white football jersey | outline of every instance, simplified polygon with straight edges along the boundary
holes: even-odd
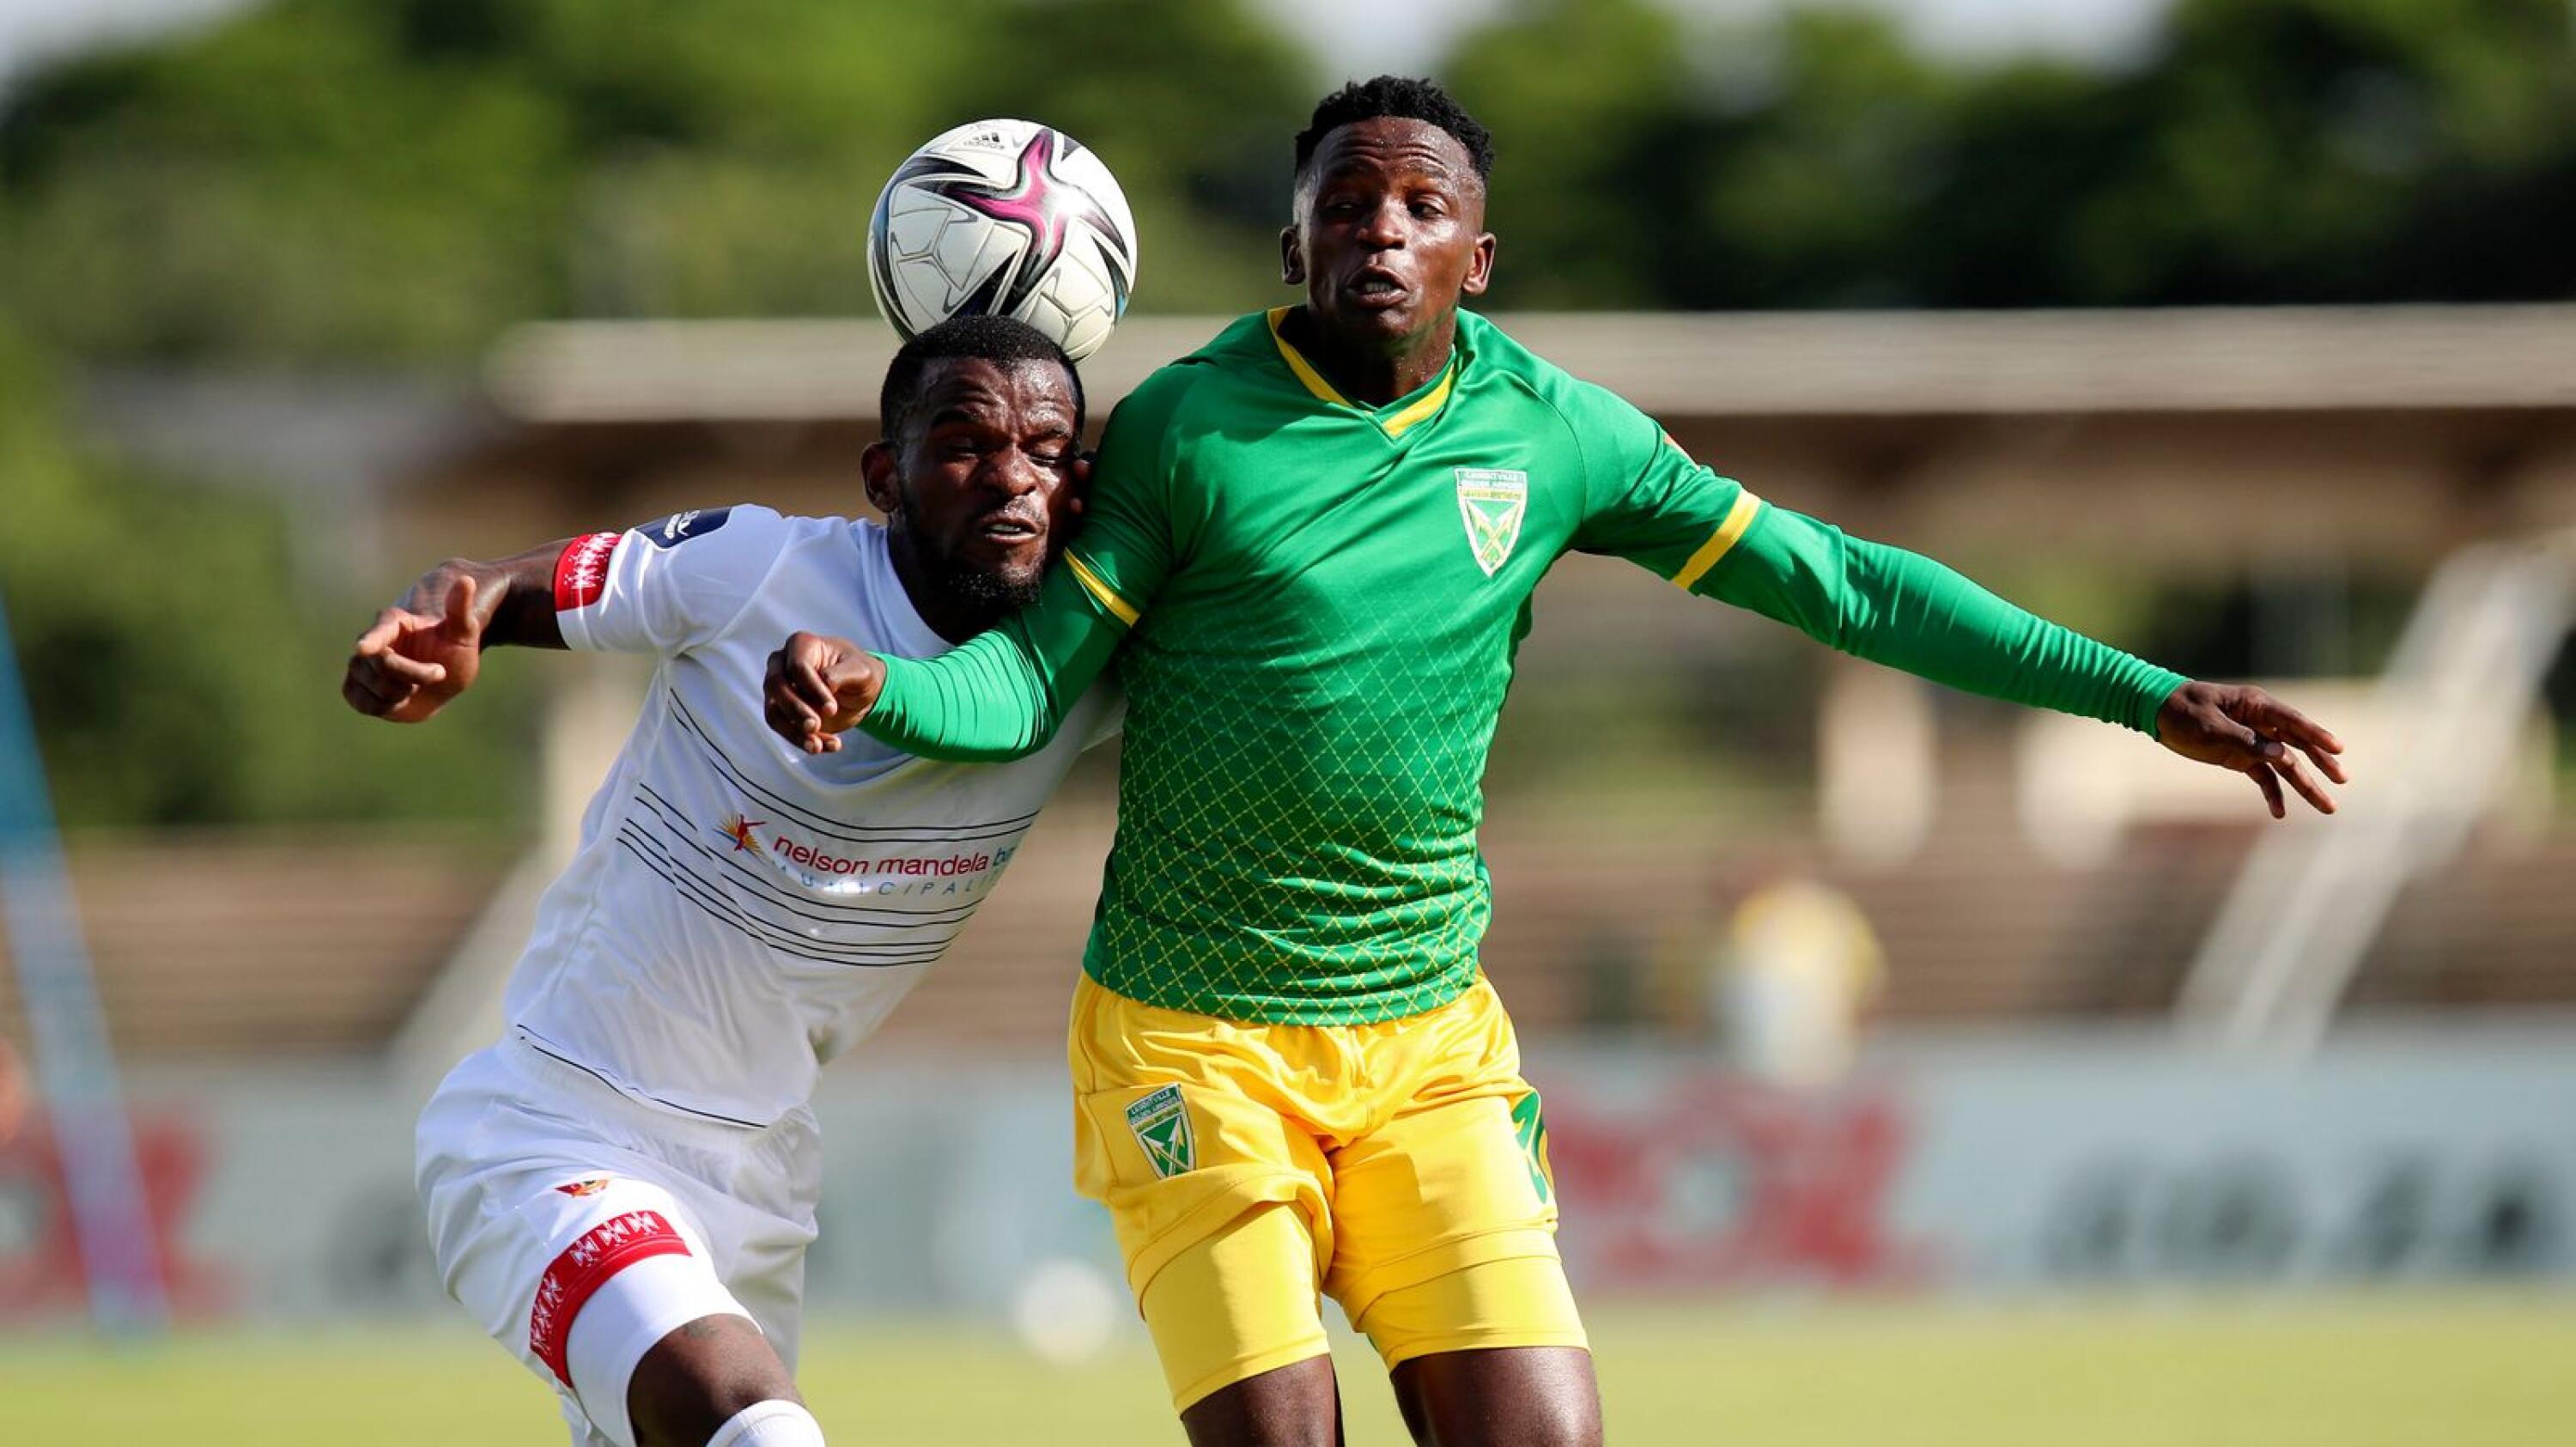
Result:
[[[805,755],[763,723],[761,690],[767,657],[796,629],[837,635],[886,654],[925,658],[951,647],[919,617],[891,564],[885,531],[873,522],[801,517],[740,505],[678,514],[648,527],[578,538],[556,564],[554,601],[565,642],[578,649],[649,653],[661,658],[636,726],[585,814],[578,854],[542,898],[533,935],[505,993],[505,1016],[517,1037],[649,1104],[721,1120],[766,1126],[809,1097],[820,1065],[872,1031],[947,947],[998,880],[1040,807],[1082,749],[1115,730],[1117,711],[1100,688],[1081,701],[1047,748],[1013,763],[964,764],[914,758],[852,731],[838,754]]]

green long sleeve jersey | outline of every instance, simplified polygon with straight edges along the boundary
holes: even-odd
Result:
[[[1693,461],[1639,410],[1532,355],[1487,321],[1462,312],[1451,364],[1419,392],[1378,408],[1349,402],[1278,334],[1286,309],[1244,317],[1196,353],[1161,369],[1120,405],[1108,424],[1081,533],[1023,614],[935,660],[893,659],[866,732],[912,752],[947,758],[1011,758],[1039,748],[1115,651],[1128,701],[1117,826],[1084,968],[1107,989],[1150,1004],[1250,1022],[1358,1024],[1436,1009],[1472,983],[1490,910],[1490,884],[1476,844],[1487,752],[1539,580],[1568,551],[1616,554],[1689,591],[1764,613],[1840,649],[1965,689],[2145,729],[2180,677],[2023,612],[1937,564],[1773,506]]]

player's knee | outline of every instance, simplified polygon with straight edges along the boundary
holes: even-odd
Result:
[[[1410,1399],[1399,1402],[1405,1424],[1415,1441],[1425,1447],[1603,1447],[1604,1433],[1597,1401],[1562,1398],[1521,1399],[1502,1412],[1490,1411],[1490,1404],[1479,1404],[1468,1410],[1436,1410]]]
[[[818,1421],[798,1402],[780,1399],[765,1399],[744,1408],[724,1422],[708,1440],[705,1447],[823,1447],[825,1440]]]
[[[1452,1351],[1411,1359],[1394,1368],[1393,1383],[1405,1423],[1417,1442],[1443,1447],[1600,1447],[1604,1435],[1598,1393],[1587,1350],[1543,1347]]]
[[[1181,1423],[1192,1447],[1334,1447],[1342,1441],[1337,1390],[1331,1357],[1324,1355],[1303,1360],[1233,1383],[1210,1394],[1181,1411]]]
[[[759,1330],[747,1317],[722,1313],[689,1321],[660,1338],[636,1365],[627,1387],[626,1406],[636,1447],[696,1447],[716,1441],[767,1447],[774,1443],[805,1443],[808,1439],[792,1435],[724,1436],[739,1422],[794,1421],[786,1407],[800,1413],[791,1376]]]

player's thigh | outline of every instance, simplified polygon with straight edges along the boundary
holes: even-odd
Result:
[[[1169,1261],[1215,1236],[1258,1206],[1281,1203],[1299,1206],[1315,1253],[1311,1274],[1319,1275],[1332,1250],[1329,1166],[1295,1094],[1295,1082],[1312,1077],[1316,1065],[1298,1054],[1312,1039],[1294,1027],[1247,1026],[1144,1005],[1103,989],[1086,977],[1077,986],[1068,1051],[1074,1096],[1075,1176],[1079,1192],[1107,1206],[1126,1262],[1129,1285],[1140,1298]]]
[[[474,1172],[425,1171],[434,1249],[451,1292],[501,1345],[566,1399],[567,1415],[613,1444],[635,1443],[628,1407],[629,1386],[640,1363],[666,1336],[703,1317],[732,1317],[757,1334],[747,1312],[720,1279],[703,1225],[674,1192],[642,1175],[649,1168],[603,1147],[597,1155],[617,1159],[623,1174],[563,1162],[556,1153],[486,1161]]]
[[[578,1285],[565,1289],[562,1302],[574,1312],[561,1330],[559,1381],[610,1440],[640,1447],[699,1447],[748,1410],[764,1404],[802,1404],[793,1382],[794,1333],[800,1316],[803,1257],[811,1233],[803,1217],[780,1214],[757,1200],[756,1181],[741,1199],[717,1195],[702,1179],[681,1177],[662,1214],[681,1234],[686,1251],[646,1254],[619,1231],[650,1232],[648,1188],[612,1176],[604,1190],[624,1208],[555,1258],[531,1318],[531,1348],[538,1345],[537,1316],[552,1299],[549,1286],[588,1271],[597,1284],[585,1300],[574,1300]],[[595,1259],[583,1244],[605,1240]]]
[[[1518,1074],[1516,1049],[1489,991],[1467,1002],[1471,1010],[1425,1024],[1448,1032],[1426,1062],[1424,1092],[1383,1125],[1333,1152],[1335,1244],[1325,1286],[1362,1330],[1368,1331],[1389,1366],[1432,1352],[1520,1346],[1582,1346],[1582,1332],[1563,1287],[1555,1240],[1557,1213],[1538,1096]],[[1410,1290],[1484,1266],[1528,1262],[1465,1279],[1478,1289]],[[1405,1311],[1379,1309],[1390,1293],[1407,1293]]]
[[[817,1233],[816,1220],[821,1190],[821,1138],[808,1109],[800,1106],[762,1134],[755,1145],[727,1159],[709,1158],[701,1163],[715,1184],[693,1186],[690,1204],[708,1223],[721,1251],[716,1264],[722,1278],[791,1373],[797,1364],[808,1251]]]
[[[1537,1096],[1517,1077],[1515,1060],[1496,1053],[1483,1083],[1411,1112],[1337,1155],[1337,1212],[1343,1228],[1328,1285],[1389,1367],[1404,1418],[1416,1441],[1430,1447],[1588,1447],[1601,1441],[1600,1414],[1587,1339],[1555,1245],[1556,1208]],[[1471,1068],[1444,1079],[1476,1081]]]
[[[1189,1440],[1201,1447],[1224,1444],[1330,1443],[1338,1406],[1313,1263],[1312,1238],[1301,1207],[1287,1203],[1263,1203],[1179,1253],[1149,1282],[1139,1302]]]
[[[1583,1347],[1587,1342],[1557,1254],[1552,1210],[1508,1133],[1479,1131],[1465,1137],[1451,1136],[1336,1173],[1337,1248],[1325,1286],[1390,1367],[1429,1353],[1522,1346]]]
[[[678,1182],[685,1208],[702,1224],[717,1252],[711,1263],[739,1313],[697,1316],[663,1335],[634,1366],[626,1400],[639,1447],[697,1447],[755,1408],[793,1419],[768,1428],[798,1442],[814,1430],[793,1382],[808,1247],[815,1236],[815,1215],[820,1193],[820,1137],[809,1110],[799,1107],[759,1133],[719,1148],[703,1142],[661,1144],[685,1170]]]
[[[1301,1059],[1313,1033],[1235,1024],[1129,1001],[1085,979],[1077,989],[1069,1049],[1075,1096],[1077,1188],[1108,1206],[1133,1290],[1155,1336],[1177,1409],[1186,1409],[1213,1391],[1327,1350],[1316,1303],[1322,1271],[1331,1251],[1330,1187],[1325,1158],[1294,1097],[1293,1082],[1311,1077],[1316,1063]]]
[[[710,1347],[682,1355],[677,1368],[707,1370],[708,1376],[664,1371],[652,1400],[661,1405],[755,1379],[773,1396],[788,1381],[784,1366],[766,1345],[746,1351],[740,1339],[760,1335],[747,1310],[721,1278],[704,1232],[679,1200],[653,1183],[611,1177],[589,1219],[550,1213],[528,1221],[531,1236],[552,1249],[530,1290],[522,1357],[569,1394],[602,1434],[619,1443],[638,1443],[637,1425],[630,1416],[634,1378],[649,1355],[692,1323],[725,1319],[706,1339]]]
[[[1553,1255],[1497,1258],[1380,1293],[1355,1322],[1387,1360],[1400,1412],[1416,1442],[1428,1447],[1593,1447],[1601,1441],[1599,1397],[1579,1317],[1559,1261]]]

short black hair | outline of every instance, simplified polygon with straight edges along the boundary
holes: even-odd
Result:
[[[1435,126],[1454,137],[1465,151],[1480,182],[1489,182],[1494,156],[1491,134],[1432,79],[1381,75],[1366,81],[1349,83],[1317,103],[1308,127],[1296,135],[1294,180],[1301,182],[1318,147],[1333,130],[1345,125],[1377,118],[1413,119]]]
[[[1071,382],[1077,434],[1085,424],[1085,401],[1079,369],[1056,342],[1026,322],[999,315],[963,315],[939,323],[907,339],[889,365],[880,394],[881,434],[890,441],[899,440],[918,402],[924,377],[935,361],[975,359],[1005,366],[1018,363],[1043,362],[1061,366]]]

